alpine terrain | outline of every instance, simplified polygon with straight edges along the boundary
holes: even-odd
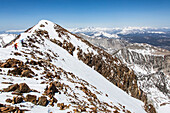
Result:
[[[0,48],[0,112],[21,112],[36,113],[40,112],[49,113],[57,113],[61,112],[65,113],[78,112],[113,112],[117,113],[122,112],[131,113],[155,113],[156,111],[154,104],[149,102],[145,88],[139,87],[138,77],[133,70],[129,68],[119,58],[109,54],[102,49],[93,45],[84,39],[78,36],[73,34],[60,26],[52,22],[45,20],[41,20],[38,24],[34,26],[12,39]],[[14,49],[14,44],[18,44],[17,48]],[[6,36],[2,38],[5,40]]]
[[[89,35],[84,31],[80,29],[77,35],[78,35],[89,41],[95,45],[105,50],[109,53],[113,55],[113,57],[119,58],[122,63],[126,65],[129,68],[133,70],[137,78],[137,84],[140,89],[142,89],[147,96],[148,102],[153,105],[156,109],[157,112],[161,112],[166,109],[170,112],[170,59],[170,51],[154,46],[144,43],[130,43],[129,41],[122,39],[106,37],[104,38],[100,36],[94,36],[95,34],[94,32]],[[127,35],[130,32],[126,32]],[[135,35],[135,30],[134,33]]]

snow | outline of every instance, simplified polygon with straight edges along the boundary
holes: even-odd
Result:
[[[169,113],[170,111],[170,104],[167,104],[163,106],[159,109],[158,113]]]
[[[78,33],[78,34],[82,33],[86,35],[91,37],[92,38],[118,38],[118,39],[122,37],[120,35],[136,34],[137,33],[143,34],[146,33],[161,34],[169,33],[166,31],[170,31],[170,28],[162,28],[146,27],[132,27],[116,28],[117,27],[112,28],[108,28],[92,27],[86,27],[84,28],[70,28],[69,30],[74,33]]]
[[[44,45],[39,44],[35,43],[36,46],[40,47],[39,51],[43,53],[48,53],[52,55],[48,50],[50,50],[54,53],[55,53],[59,56],[57,60],[53,59],[52,64],[58,67],[59,69],[59,67],[68,72],[72,72],[73,74],[86,81],[93,86],[95,86],[97,91],[100,91],[104,94],[98,95],[100,94],[96,94],[99,99],[103,101],[108,103],[112,103],[115,105],[119,106],[119,103],[124,106],[126,106],[126,109],[130,110],[132,112],[141,113],[145,113],[143,106],[144,106],[144,103],[130,96],[126,93],[107,80],[100,74],[93,69],[88,66],[74,56],[70,55],[67,51],[49,40],[43,37],[44,41]],[[46,85],[47,84],[39,84],[43,81],[40,79],[38,80],[29,78],[21,77],[23,78],[18,77],[14,77],[8,76],[4,74],[0,76],[0,81],[11,81],[14,83],[21,83],[25,82],[26,83],[33,89],[39,90],[41,94],[30,92],[38,96],[42,95],[43,92]],[[18,42],[22,39],[26,40],[28,35],[29,36],[31,37],[35,30],[39,29],[39,25],[43,24],[46,26],[45,27],[41,29],[48,30],[50,37],[52,37],[62,41],[58,36],[58,34],[52,29],[54,25],[51,21],[42,20],[32,29],[27,33],[22,33],[20,37],[16,42]],[[44,113],[51,112],[67,112],[71,110],[69,109],[73,109],[72,106],[68,109],[62,111],[58,109],[60,108],[50,106],[44,107],[38,105],[34,105],[28,102],[21,103],[27,106],[27,108],[31,110],[27,112],[40,112]],[[15,58],[25,62],[26,58],[22,56],[17,56],[11,55],[11,52],[15,50],[13,49],[12,45],[5,48],[1,48],[0,51],[1,54],[0,59],[3,60],[10,58]],[[94,55],[98,53],[80,40],[76,39],[76,37],[70,34],[69,35],[70,39],[69,41],[73,43],[76,47],[80,46],[84,50],[82,51],[88,52],[88,50],[94,53]],[[63,75],[62,80],[61,82],[67,84],[71,87],[78,93],[80,94],[79,98],[84,100],[83,96],[82,91],[74,89],[74,85],[77,85],[75,84],[71,84]],[[55,96],[59,102],[63,102],[65,103],[70,104],[67,99],[68,98],[66,95],[62,94],[60,95],[55,95]],[[7,97],[8,94],[11,98],[13,96],[9,93],[0,93],[0,103],[5,103],[5,101],[4,101]],[[25,49],[19,45],[18,52],[25,51],[33,51],[35,50],[29,47]],[[44,70],[39,70],[41,71],[35,71],[35,73],[37,73],[40,77],[40,73]],[[2,88],[8,86],[5,84],[0,83],[2,87]],[[45,59],[45,56],[40,56],[38,57]],[[93,89],[94,92],[96,90],[91,87],[88,87],[89,89]],[[31,56],[28,56],[28,59],[32,59]],[[65,38],[67,37],[62,37],[66,40],[69,40]],[[35,52],[34,56],[38,56]],[[47,24],[49,25],[44,24],[45,22],[49,23]],[[108,94],[108,97],[105,96],[105,94]],[[5,80],[2,78],[6,78]]]
[[[15,38],[16,38],[17,35],[13,34],[0,34],[0,45],[4,46],[6,44],[10,42]]]

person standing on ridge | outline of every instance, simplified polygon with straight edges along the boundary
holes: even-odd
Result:
[[[24,48],[24,42],[22,38],[21,43]]]
[[[18,50],[18,47],[17,49],[18,45],[17,43],[14,44],[15,50]]]

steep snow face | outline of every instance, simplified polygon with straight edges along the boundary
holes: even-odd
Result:
[[[11,41],[15,38],[16,38],[17,35],[15,34],[0,34],[0,46],[2,47]]]
[[[144,103],[130,96],[107,80],[100,74],[85,64],[77,58],[76,51],[79,47],[84,52],[89,52],[94,54],[98,54],[97,51],[90,47],[72,34],[68,32],[61,32],[66,29],[63,29],[59,26],[49,21],[41,20],[37,25],[23,33],[20,36],[15,42],[19,44],[18,46],[18,50],[14,50],[13,45],[8,46],[5,48],[0,48],[1,56],[0,55],[1,72],[0,81],[1,88],[7,88],[10,84],[23,83],[27,83],[30,88],[35,89],[30,92],[24,93],[23,94],[24,97],[29,94],[38,96],[37,98],[43,95],[45,95],[50,103],[50,94],[48,94],[48,89],[47,85],[51,84],[55,84],[60,93],[54,93],[53,97],[59,101],[56,104],[55,102],[53,107],[49,104],[45,107],[28,102],[24,100],[22,103],[14,104],[20,107],[20,109],[24,109],[31,110],[29,112],[59,112],[80,111],[91,112],[89,111],[98,112],[111,112],[115,111],[124,112],[128,112],[128,111],[141,113],[145,112],[144,109]],[[58,45],[60,40],[62,43],[64,39],[65,40],[73,44],[74,44],[75,50],[72,55],[67,51]],[[0,103],[7,104],[5,101],[8,98],[13,98],[15,93],[7,92],[0,92]],[[15,65],[8,63],[11,65],[4,64],[8,58],[13,58],[18,60]],[[27,69],[33,71],[33,73],[29,73],[25,75],[23,69]],[[23,70],[21,73],[13,73],[15,69],[19,70]],[[24,46],[19,41],[23,39],[24,41]],[[59,102],[60,103],[65,103],[63,104],[67,106],[60,106]],[[33,78],[27,78],[28,75]],[[58,29],[60,32],[56,32]],[[34,90],[38,90],[35,93]]]
[[[170,63],[169,61],[170,57],[169,58],[170,52],[167,50],[162,49],[146,44],[139,44],[135,43],[137,44],[132,44],[130,45],[126,48],[120,50],[116,53],[114,55],[120,59],[131,68],[134,70],[138,78],[138,85],[148,96],[148,100],[152,103],[154,104],[155,108],[157,108],[157,111],[161,112],[162,108],[168,109],[170,99],[170,79],[169,75],[170,75],[169,71]]]

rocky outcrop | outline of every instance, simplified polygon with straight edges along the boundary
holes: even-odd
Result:
[[[9,58],[9,59],[4,62],[5,63],[0,63],[0,67],[3,68],[15,68],[13,69],[8,71],[9,76],[10,75],[17,76],[18,75],[22,77],[26,77],[30,78],[34,76],[34,72],[30,69],[28,65],[27,65],[21,61],[13,58]]]
[[[7,88],[4,88],[3,91],[6,92],[11,92],[12,91],[20,93],[27,93],[31,91],[31,89],[29,87],[26,83],[21,83],[19,85],[17,84],[11,85]]]

